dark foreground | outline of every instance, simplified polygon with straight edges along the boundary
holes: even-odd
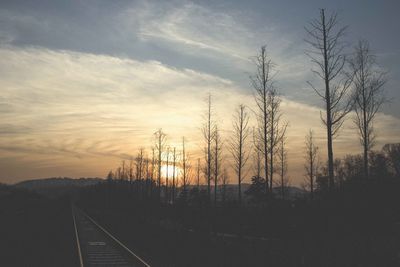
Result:
[[[211,233],[200,230],[186,229],[175,229],[171,221],[164,219],[157,221],[146,221],[133,211],[129,212],[118,210],[101,210],[89,209],[88,211],[119,238],[153,266],[361,266],[399,266],[399,236],[398,232],[400,225],[376,225],[379,230],[371,230],[369,226],[363,226],[353,231],[352,224],[346,226],[345,217],[339,221],[331,222],[333,226],[325,226],[312,230],[306,226],[293,224],[286,234],[278,233],[282,231],[275,225],[277,234],[260,238],[254,235],[231,233],[225,234],[221,232]],[[303,229],[305,233],[298,233],[296,229]],[[360,219],[357,223],[363,223]],[[326,223],[324,219],[320,221]]]
[[[150,265],[163,267],[174,266],[283,266],[302,266],[306,267],[319,266],[335,267],[358,266],[400,266],[400,217],[398,185],[385,189],[381,192],[374,186],[374,195],[368,190],[358,194],[343,194],[327,200],[285,202],[274,200],[265,206],[240,208],[236,206],[214,207],[189,206],[180,204],[175,206],[167,205],[151,200],[145,201],[137,199],[131,192],[110,187],[103,184],[83,190],[76,204],[131,250]],[[9,187],[0,187],[0,266],[79,266],[79,260],[70,203],[70,198],[48,198]]]
[[[9,267],[18,266],[78,266],[78,259],[76,251],[70,204],[68,199],[50,199],[31,193],[1,186],[0,191],[0,266],[5,266]]]
[[[79,203],[85,210],[153,266],[302,266],[306,267],[319,266],[335,267],[358,266],[400,266],[400,227],[399,188],[397,183],[389,188],[376,185],[370,191],[367,187],[361,191],[335,195],[331,198],[308,201],[301,200],[290,202],[275,200],[262,207],[238,207],[234,206],[216,207],[199,207],[184,205],[162,205],[149,201],[139,201],[123,190],[99,186],[86,191]]]

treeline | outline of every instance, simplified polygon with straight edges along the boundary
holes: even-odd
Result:
[[[388,144],[384,145],[381,151],[370,151],[368,155],[368,170],[369,174],[367,179],[365,175],[364,159],[362,154],[353,155],[349,154],[341,158],[335,158],[334,163],[334,184],[335,182],[334,192],[339,192],[344,190],[348,187],[351,188],[364,186],[369,183],[374,184],[378,183],[383,184],[400,180],[400,143]],[[308,158],[312,159],[306,167],[308,171],[303,186],[310,191],[311,198],[313,198],[315,193],[327,193],[329,190],[329,176],[327,164],[323,165],[313,156]],[[317,156],[318,147],[314,147],[314,151],[307,155],[309,156],[313,153]],[[313,167],[310,166],[314,163]]]

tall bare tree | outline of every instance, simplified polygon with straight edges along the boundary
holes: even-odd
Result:
[[[240,206],[242,202],[242,190],[241,185],[244,178],[244,169],[249,157],[248,138],[250,134],[250,130],[248,127],[249,119],[249,115],[247,111],[245,106],[241,104],[236,109],[233,121],[233,134],[231,138],[229,143],[230,147],[230,151],[233,157],[233,167],[235,172],[237,176],[238,184],[238,202]]]
[[[281,196],[283,200],[285,197],[285,190],[289,185],[289,180],[287,176],[288,166],[288,162],[287,158],[288,158],[287,154],[286,145],[286,128],[284,128],[284,130],[280,135],[279,145],[277,151],[277,155],[279,166],[279,171],[280,181],[279,183],[281,191]]]
[[[310,129],[305,139],[305,160],[306,162],[304,166],[306,173],[306,186],[310,191],[311,199],[313,199],[314,195],[314,190],[316,178],[319,166],[318,159],[318,146],[316,146],[314,139],[314,134],[312,130]]]
[[[158,158],[157,159],[157,179],[158,195],[160,201],[161,199],[161,176],[162,158],[162,154],[164,151],[166,144],[166,135],[162,130],[161,128],[154,133],[155,145],[155,149],[157,153]]]
[[[269,177],[268,166],[268,147],[269,119],[270,121],[268,110],[268,93],[269,89],[273,86],[273,76],[274,65],[272,61],[268,56],[266,50],[266,46],[262,46],[260,53],[256,56],[255,60],[256,70],[256,74],[250,77],[255,94],[255,99],[259,112],[257,113],[258,117],[260,139],[262,143],[261,150],[263,156],[264,162],[264,172],[266,181],[266,192],[270,191],[269,190],[268,181]]]
[[[281,143],[281,139],[285,137],[284,136],[288,124],[286,122],[282,122],[281,119],[282,114],[280,109],[281,99],[275,87],[271,85],[268,91],[268,101],[267,106],[269,117],[269,130],[268,134],[269,144],[269,189],[272,193],[273,183],[273,178],[275,170],[274,166],[274,162],[276,157],[276,153],[279,148],[279,144]]]
[[[205,147],[205,157],[206,165],[205,172],[207,180],[207,193],[208,201],[212,200],[211,199],[211,181],[212,169],[211,171],[212,165],[212,150],[211,152],[212,146],[214,128],[214,124],[212,116],[212,101],[211,94],[209,94],[207,100],[207,111],[205,115],[205,121],[203,125],[202,130],[203,136],[206,144]]]
[[[376,58],[370,51],[368,42],[364,40],[360,40],[358,44],[355,48],[354,54],[350,61],[350,65],[351,73],[354,73],[354,77],[353,81],[354,87],[354,92],[353,96],[354,102],[354,108],[356,115],[354,119],[354,122],[358,129],[361,144],[363,148],[364,166],[364,173],[366,179],[369,175],[368,168],[368,153],[374,145],[376,136],[374,132],[373,124],[375,116],[385,101],[384,92],[384,85],[386,81],[385,72],[379,70],[379,69],[376,65]]]
[[[262,146],[260,140],[259,135],[255,127],[253,127],[252,132],[252,139],[254,150],[254,167],[253,167],[255,172],[254,176],[259,177],[261,177],[262,165],[262,154],[261,156]]]
[[[213,174],[214,184],[214,206],[218,205],[217,204],[217,194],[218,190],[217,190],[220,177],[221,162],[222,148],[222,142],[219,129],[218,128],[216,124],[214,129],[213,136],[213,142],[214,140],[213,149],[213,155],[212,155],[214,163],[213,166],[214,176]]]
[[[352,75],[346,76],[344,70],[346,63],[346,58],[343,51],[344,47],[342,40],[347,27],[338,28],[338,18],[336,13],[331,14],[330,16],[326,17],[324,9],[320,9],[320,18],[311,21],[308,27],[305,27],[309,37],[305,41],[313,48],[305,53],[310,57],[311,61],[317,68],[312,70],[314,74],[324,82],[324,90],[317,89],[311,82],[308,82],[319,97],[323,100],[325,107],[325,117],[321,115],[321,119],[327,130],[328,173],[329,181],[329,190],[332,190],[334,186],[333,153],[333,139],[342,125],[345,117],[352,110],[352,102],[348,92],[352,82]]]

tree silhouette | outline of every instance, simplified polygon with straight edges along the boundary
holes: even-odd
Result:
[[[394,171],[394,175],[398,178],[400,178],[400,143],[395,143],[397,144],[388,144],[384,145],[383,150],[383,151],[388,159],[390,165]]]
[[[176,185],[176,170],[177,156],[176,149],[174,146],[173,151],[173,166],[172,189],[172,203],[175,203],[175,199]]]
[[[269,129],[268,133],[269,147],[269,188],[272,193],[273,183],[274,183],[273,178],[274,174],[276,171],[274,167],[277,149],[278,148],[282,138],[284,137],[288,123],[281,123],[281,112],[280,108],[281,100],[275,87],[271,85],[268,91],[268,98],[267,107],[269,119]]]
[[[154,133],[155,147],[158,156],[157,161],[157,191],[159,200],[161,200],[161,176],[162,158],[162,154],[164,151],[166,143],[166,135],[162,130],[161,128]]]
[[[266,182],[264,178],[257,176],[253,176],[251,179],[251,184],[249,188],[245,191],[245,194],[249,196],[251,202],[258,205],[262,203],[265,199],[266,195],[265,190],[266,186],[265,184]]]
[[[374,145],[375,135],[373,125],[376,113],[378,112],[385,100],[383,93],[383,87],[386,81],[385,77],[385,73],[381,71],[376,67],[375,56],[371,54],[368,42],[362,39],[355,48],[354,54],[350,61],[351,75],[354,73],[354,77],[353,81],[355,89],[353,95],[355,115],[354,122],[358,129],[360,138],[360,142],[363,148],[364,168],[365,179],[369,177],[368,166],[368,154]]]
[[[221,177],[221,186],[222,184],[221,192],[221,196],[222,206],[224,206],[226,201],[227,193],[227,185],[229,182],[230,181],[227,169],[225,168],[224,167]],[[239,187],[238,190],[241,190]]]
[[[258,108],[257,118],[258,124],[258,132],[261,144],[260,149],[263,156],[264,162],[264,171],[266,182],[266,191],[269,192],[268,180],[269,176],[268,167],[268,144],[269,125],[270,119],[268,109],[268,94],[269,90],[273,87],[273,73],[274,65],[271,59],[267,55],[266,46],[262,46],[261,49],[260,54],[257,55],[255,59],[256,70],[256,74],[250,77],[255,94],[255,98],[256,104]]]
[[[314,197],[314,191],[315,183],[318,172],[319,167],[318,156],[318,150],[319,150],[318,146],[316,146],[314,138],[314,132],[310,129],[305,139],[305,160],[306,162],[304,166],[306,173],[306,187],[309,188],[311,197],[312,200]]]
[[[324,9],[320,9],[320,18],[312,20],[309,24],[309,27],[305,27],[309,38],[305,40],[313,49],[305,53],[310,57],[311,61],[317,68],[312,70],[314,74],[324,82],[324,90],[318,90],[311,82],[307,82],[324,102],[325,106],[325,117],[321,115],[321,119],[327,130],[328,173],[329,181],[329,189],[332,190],[334,186],[333,153],[333,137],[337,134],[343,123],[345,116],[352,110],[352,102],[348,95],[348,90],[351,85],[353,75],[345,75],[344,69],[346,62],[346,58],[343,52],[344,46],[342,40],[347,27],[338,28],[338,20],[336,12],[326,18]]]
[[[203,136],[206,144],[205,147],[205,157],[206,165],[205,172],[207,180],[207,195],[210,202],[211,198],[211,183],[212,153],[211,149],[213,138],[214,126],[215,128],[214,122],[212,118],[212,103],[211,94],[209,94],[207,100],[207,111],[205,115],[205,121],[203,125],[202,130]]]
[[[280,179],[279,183],[281,191],[281,198],[284,199],[285,197],[285,190],[289,185],[289,180],[287,176],[288,166],[287,154],[286,145],[286,129],[285,127],[285,131],[281,133],[279,145],[277,151],[277,155],[279,166],[279,171]]]
[[[233,134],[231,138],[229,143],[230,147],[230,151],[232,155],[233,159],[233,168],[237,176],[238,186],[238,202],[241,206],[242,198],[242,192],[241,185],[244,178],[244,169],[249,158],[248,143],[248,138],[250,134],[250,131],[248,127],[249,121],[249,116],[245,106],[242,104],[237,107],[233,120]]]
[[[217,204],[217,200],[218,184],[220,176],[221,161],[222,147],[222,142],[220,134],[220,132],[217,125],[216,124],[214,129],[213,136],[213,142],[214,140],[213,149],[213,156],[212,154],[213,160],[213,169],[214,173],[213,177],[214,181],[214,206],[218,205]]]
[[[252,141],[254,149],[253,150],[253,168],[255,173],[254,176],[259,177],[261,177],[261,172],[263,168],[262,165],[262,145],[260,141],[259,135],[257,129],[254,127],[253,126],[252,133]]]

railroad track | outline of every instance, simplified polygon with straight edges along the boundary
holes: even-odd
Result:
[[[134,253],[115,237],[84,212],[76,207],[72,206],[72,214],[74,223],[77,246],[79,257],[81,267],[93,266],[97,266],[140,267],[151,267],[144,260]]]

